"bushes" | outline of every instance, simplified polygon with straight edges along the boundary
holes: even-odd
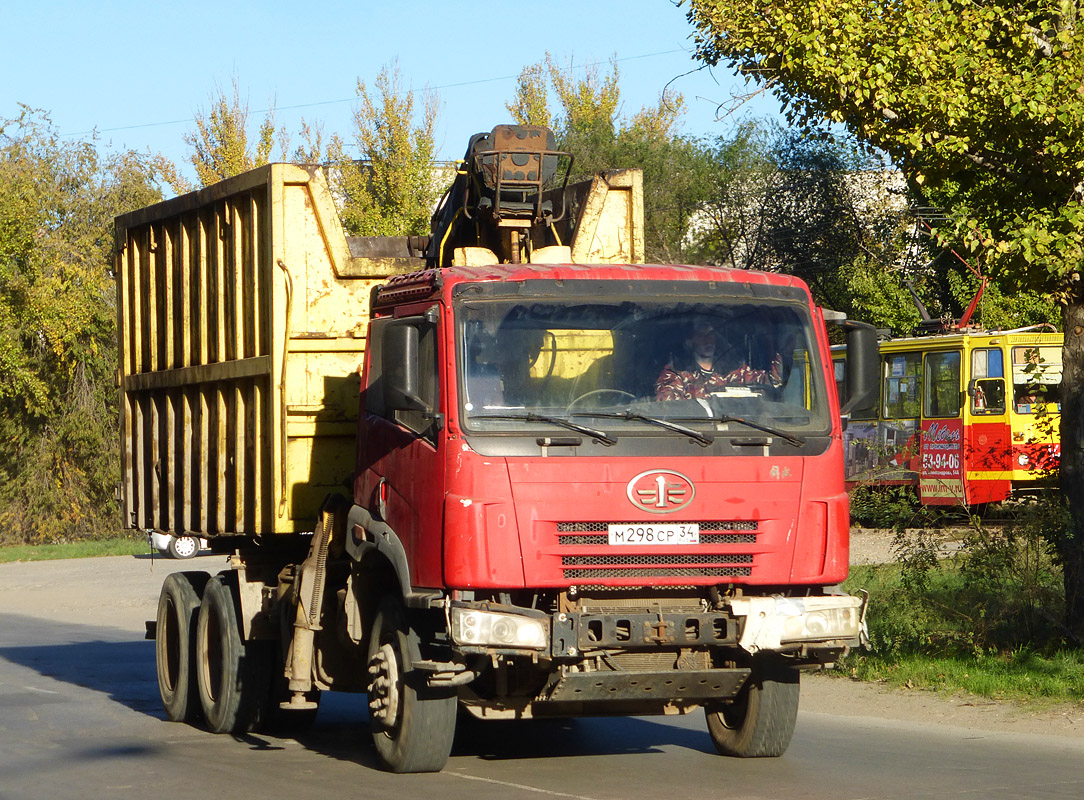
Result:
[[[930,506],[921,505],[914,489],[909,486],[886,486],[860,485],[850,493],[850,509],[852,524],[861,527],[901,530],[908,528],[917,528],[933,524],[941,517],[941,512]]]
[[[120,527],[114,493],[119,476],[117,432],[115,286],[112,275],[113,216],[160,199],[153,159],[128,152],[102,159],[94,142],[60,138],[46,114],[25,108],[17,119],[0,121],[0,544],[57,542],[112,534]]]
[[[1062,595],[1061,575],[1049,539],[1051,530],[1063,522],[1062,503],[1054,497],[1017,506],[1003,523],[988,525],[976,518],[962,539],[950,543],[941,532],[927,529],[898,531],[894,542],[895,563],[855,569],[847,584],[871,588],[870,628],[875,651],[884,656],[906,654],[949,655],[1010,652],[1023,647],[1044,651],[1064,645],[1067,632],[1060,624]]]

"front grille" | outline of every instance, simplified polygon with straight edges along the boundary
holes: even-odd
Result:
[[[698,523],[701,533],[708,531],[757,531],[759,526],[757,521],[702,521]],[[557,522],[557,529],[559,533],[586,532],[607,533],[609,523],[592,521],[593,522]],[[645,524],[643,520],[634,522],[621,522],[615,524],[626,525]],[[686,522],[684,519],[677,522]]]
[[[759,527],[757,521],[703,521],[698,523],[700,532],[700,542],[705,545],[722,544],[748,544],[755,543]],[[557,525],[559,545],[586,545],[605,544],[608,533],[608,523],[598,522],[562,522]],[[644,524],[640,523],[617,523],[622,525],[631,524]]]
[[[562,575],[565,579],[574,581],[637,578],[654,578],[658,579],[747,577],[751,575],[754,562],[754,554],[719,552],[719,545],[755,545],[761,529],[757,521],[713,521],[699,521],[699,544],[680,548],[684,551],[675,554],[672,547],[665,553],[626,553],[622,547],[611,547],[608,542],[608,522],[557,522],[557,542],[560,547],[591,547],[593,551],[561,554]],[[645,524],[638,522],[618,524]]]
[[[645,577],[659,578],[674,577],[735,577],[751,575],[751,569],[747,567],[720,567],[692,568],[681,567],[677,568],[641,568],[611,569],[589,569],[569,568],[563,569],[563,574],[566,579],[600,579],[634,577],[638,578]]]
[[[562,566],[589,566],[606,565],[618,567],[623,566],[658,565],[683,565],[713,563],[740,564],[751,564],[754,557],[750,554],[725,555],[703,554],[705,555],[642,555],[614,556],[608,555],[562,556]]]

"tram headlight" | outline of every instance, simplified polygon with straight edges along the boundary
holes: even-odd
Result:
[[[1028,454],[1022,453],[1018,455],[1017,460],[1018,464],[1022,467],[1027,467],[1029,463],[1029,459]]]

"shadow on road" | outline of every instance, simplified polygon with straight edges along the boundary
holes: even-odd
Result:
[[[158,693],[153,641],[133,640],[131,632],[103,627],[58,623],[22,615],[4,614],[4,629],[0,639],[0,658],[35,671],[44,676],[73,685],[96,691],[129,708],[160,719],[165,719]],[[32,644],[14,644],[14,642],[37,642]]]
[[[461,717],[452,756],[472,756],[488,760],[539,758],[565,758],[576,756],[661,753],[664,746],[675,746],[703,752],[715,752],[705,729],[691,729],[641,717],[594,717],[556,720],[530,720],[484,721]]]
[[[53,622],[21,615],[6,615],[4,629],[0,636],[0,658],[61,682],[95,691],[128,708],[157,719],[165,719],[158,692],[153,641],[133,639],[130,631]],[[647,718],[587,718],[550,720],[482,721],[462,715],[452,755],[489,760],[563,758],[585,756],[662,753],[662,748],[675,746],[702,752],[713,752],[710,740],[702,726],[685,727]],[[309,750],[334,758],[375,768],[376,760],[369,733],[365,695],[326,693],[314,727],[294,738]],[[280,749],[281,738],[255,733],[234,737],[254,749]]]

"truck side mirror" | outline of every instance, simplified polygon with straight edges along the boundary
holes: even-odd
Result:
[[[432,410],[419,394],[420,384],[418,364],[419,348],[419,330],[413,320],[396,320],[388,323],[383,332],[384,338],[382,345],[382,373],[384,393],[384,403],[386,411],[403,410],[427,412]]]
[[[846,353],[847,395],[841,407],[841,416],[846,416],[857,410],[865,410],[875,407],[878,401],[880,384],[880,361],[876,330],[872,325],[852,320],[845,320],[842,325],[846,332]]]

